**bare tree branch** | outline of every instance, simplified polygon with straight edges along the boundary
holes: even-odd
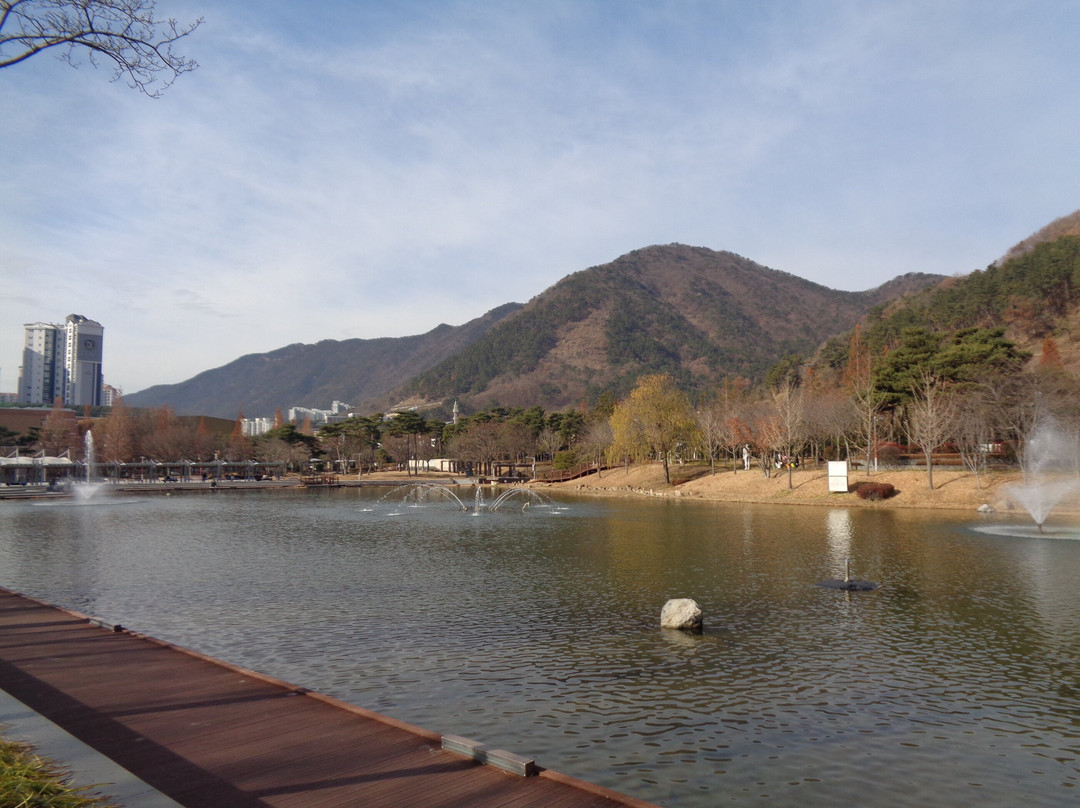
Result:
[[[47,50],[55,49],[59,58],[77,68],[83,53],[95,68],[103,57],[113,63],[113,82],[124,77],[129,86],[155,99],[181,74],[196,69],[198,63],[175,52],[174,45],[199,27],[203,18],[183,26],[174,19],[155,19],[155,0],[0,0],[0,68],[11,67]]]

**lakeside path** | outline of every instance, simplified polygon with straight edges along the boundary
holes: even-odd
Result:
[[[247,670],[116,627],[102,626],[83,614],[61,609],[0,588],[0,688],[178,803],[191,808],[301,808],[363,806],[469,806],[475,808],[656,808],[648,803],[547,770],[525,777],[502,770],[494,762],[523,767],[528,763],[517,756],[481,748],[470,756],[443,748],[448,743],[460,748],[465,740],[443,736]]]

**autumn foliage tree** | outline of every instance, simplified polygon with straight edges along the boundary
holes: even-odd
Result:
[[[111,463],[124,463],[133,461],[138,444],[138,439],[135,420],[131,415],[121,398],[117,398],[108,415],[101,419],[92,429],[99,462]]]
[[[57,397],[49,414],[45,419],[38,433],[37,440],[38,445],[47,455],[58,456],[78,445],[79,441],[77,423],[74,412],[64,406],[62,398]]]
[[[697,426],[693,409],[686,395],[676,387],[671,376],[664,374],[642,376],[630,395],[616,406],[610,420],[613,437],[611,452],[616,457],[643,457],[649,455],[658,456],[663,463],[665,482],[670,483],[669,457],[680,444],[695,444]]]

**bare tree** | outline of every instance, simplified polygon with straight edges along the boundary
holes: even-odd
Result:
[[[602,476],[603,464],[603,459],[613,441],[613,434],[609,419],[599,419],[588,423],[578,445],[582,453],[589,456],[596,464],[598,477]]]
[[[453,437],[450,442],[450,451],[455,457],[475,463],[478,473],[482,475],[490,473],[495,462],[499,460],[503,452],[500,424],[493,421],[470,423],[465,431]]]
[[[562,447],[564,442],[562,436],[555,430],[548,427],[542,430],[537,438],[536,445],[541,455],[549,458],[553,458],[555,454]]]
[[[858,431],[859,414],[856,410],[852,399],[839,390],[816,390],[806,398],[806,420],[809,436],[815,445],[814,457],[825,458],[825,444],[833,443],[832,459],[841,460],[849,455],[848,436]]]
[[[756,420],[755,427],[763,457],[779,459],[788,472],[788,489],[793,487],[793,469],[797,458],[805,443],[804,405],[802,388],[792,383],[788,383],[773,393],[766,412]],[[763,467],[766,476],[770,476],[767,463]]]
[[[710,474],[715,474],[715,462],[717,457],[725,447],[727,435],[726,413],[719,402],[714,401],[708,403],[696,410],[695,415],[698,428],[698,435],[701,447],[708,457],[710,465]]]
[[[169,405],[163,405],[155,414],[153,427],[143,439],[139,447],[139,453],[159,461],[178,461],[193,453],[195,446],[195,434],[193,429],[183,424]]]
[[[957,399],[956,419],[954,426],[954,439],[963,464],[975,475],[977,488],[981,489],[980,473],[985,471],[988,450],[993,438],[993,420],[990,404],[983,390],[975,388],[968,391]]]
[[[773,403],[778,419],[781,452],[788,470],[788,489],[793,487],[792,476],[794,466],[805,445],[807,430],[805,419],[805,405],[803,387],[790,383],[773,393]]]
[[[95,68],[102,59],[112,63],[114,81],[124,77],[130,87],[156,98],[180,75],[198,67],[195,61],[175,53],[174,45],[202,25],[202,17],[185,26],[174,19],[156,19],[154,0],[0,0],[0,68],[16,65],[41,52],[55,49],[60,59],[78,68],[80,56],[84,54]]]
[[[929,489],[933,490],[933,452],[951,438],[957,415],[956,399],[939,375],[924,370],[919,380],[912,388],[913,399],[907,406],[906,428],[909,441],[921,448],[927,467]]]

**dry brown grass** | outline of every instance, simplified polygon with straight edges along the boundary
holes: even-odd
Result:
[[[715,474],[700,466],[671,466],[672,479],[693,478],[678,485],[665,485],[662,464],[653,463],[606,470],[600,477],[593,475],[564,483],[532,483],[537,489],[607,497],[639,497],[643,496],[685,498],[713,501],[871,508],[930,508],[974,511],[985,504],[1000,512],[1021,510],[1020,506],[1009,499],[1008,486],[1022,481],[1019,470],[999,470],[976,477],[971,472],[953,467],[934,467],[934,490],[929,489],[926,468],[882,471],[869,475],[854,469],[849,475],[849,493],[829,493],[826,467],[793,470],[790,490],[787,472],[774,470],[767,480],[759,468],[732,473],[730,466],[718,467]],[[451,478],[464,481],[461,475],[427,473],[420,477],[407,475],[403,472],[383,472],[365,475],[362,479],[372,481],[419,482]],[[892,484],[898,492],[890,498],[876,501],[860,499],[854,492],[856,485],[866,481]],[[1080,512],[1080,507],[1058,507],[1058,512]]]
[[[554,490],[605,496],[648,496],[692,498],[715,501],[884,508],[936,508],[974,510],[986,503],[999,511],[1017,510],[1019,506],[1009,500],[1007,487],[1021,478],[1018,470],[996,471],[976,478],[971,472],[954,468],[934,468],[934,490],[929,487],[926,469],[911,469],[877,472],[868,477],[864,472],[852,471],[849,476],[849,493],[829,493],[826,468],[793,470],[790,489],[787,471],[774,471],[767,480],[760,469],[732,472],[729,467],[712,475],[707,472],[677,486],[665,485],[662,466],[657,463],[605,471],[600,477],[593,476],[550,486]],[[896,495],[885,500],[873,501],[859,499],[854,492],[855,485],[864,481],[890,483],[897,489]],[[672,479],[689,476],[685,467],[673,466]]]

